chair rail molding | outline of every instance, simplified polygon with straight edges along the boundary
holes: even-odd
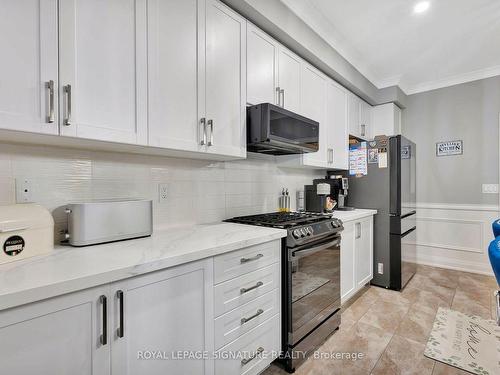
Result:
[[[487,251],[488,244],[493,238],[491,230],[491,224],[499,215],[499,206],[493,205],[439,203],[419,202],[414,206],[417,210],[417,236],[416,243],[417,247],[415,259],[407,259],[417,263],[439,267],[491,275],[492,271],[488,258]]]

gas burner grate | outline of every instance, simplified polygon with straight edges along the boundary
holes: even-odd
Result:
[[[331,215],[319,213],[303,212],[274,212],[272,213],[260,214],[256,215],[236,217],[226,221],[238,223],[285,228],[290,228],[301,225],[329,220]]]

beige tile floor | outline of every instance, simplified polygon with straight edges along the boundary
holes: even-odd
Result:
[[[299,375],[407,375],[464,375],[468,373],[426,358],[423,353],[437,310],[441,306],[491,319],[496,315],[493,294],[498,287],[494,278],[486,276],[419,265],[416,273],[402,293],[371,286],[353,303],[342,312],[342,327],[317,350],[324,353],[335,352],[364,352],[364,358],[356,361],[349,360],[317,359],[309,358],[295,373]],[[281,375],[287,373],[273,365],[262,374],[267,375]]]

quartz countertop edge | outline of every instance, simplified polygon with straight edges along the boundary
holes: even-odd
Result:
[[[356,210],[348,211],[333,211],[332,216],[341,220],[344,222],[347,222],[357,220],[377,214],[377,210],[369,209],[354,209]]]
[[[84,247],[56,246],[54,252],[48,255],[39,256],[0,265],[0,311],[11,308],[65,294],[91,288],[147,273],[172,267],[286,237],[287,230],[230,223],[195,225],[156,231],[151,237]]]

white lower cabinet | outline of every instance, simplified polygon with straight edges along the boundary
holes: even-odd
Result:
[[[344,222],[344,231],[342,232],[341,253],[341,302],[344,303],[354,295],[365,285],[372,280],[373,276],[373,215],[359,220]]]
[[[2,374],[31,375],[77,374],[82,375],[171,375],[257,374],[272,362],[280,348],[280,257],[265,258],[264,264],[273,263],[264,267],[259,261],[264,257],[244,257],[259,249],[272,249],[273,254],[279,254],[279,240],[256,246],[234,251],[244,265],[233,278],[214,285],[214,260],[224,266],[229,253],[133,277],[120,281],[22,306],[0,311],[0,361]],[[214,296],[217,290],[224,290],[233,302],[228,304]]]
[[[109,285],[50,299],[37,303],[0,311],[0,361],[2,374],[29,375],[35,374],[40,375],[68,374],[89,375],[105,375],[110,373],[110,341],[109,334],[111,330],[109,326],[106,338],[103,334],[104,309],[105,303],[99,297],[108,295]],[[105,337],[104,345],[99,341]]]
[[[212,258],[207,260],[195,262],[165,270],[125,280],[111,285],[112,321],[111,335],[112,347],[111,352],[112,374],[121,375],[143,374],[148,375],[173,374],[213,374],[212,359],[204,360],[192,357],[163,359],[147,359],[150,351],[158,351],[170,356],[174,353],[187,351],[191,355],[213,352],[213,275]],[[119,307],[123,302],[123,310]]]

